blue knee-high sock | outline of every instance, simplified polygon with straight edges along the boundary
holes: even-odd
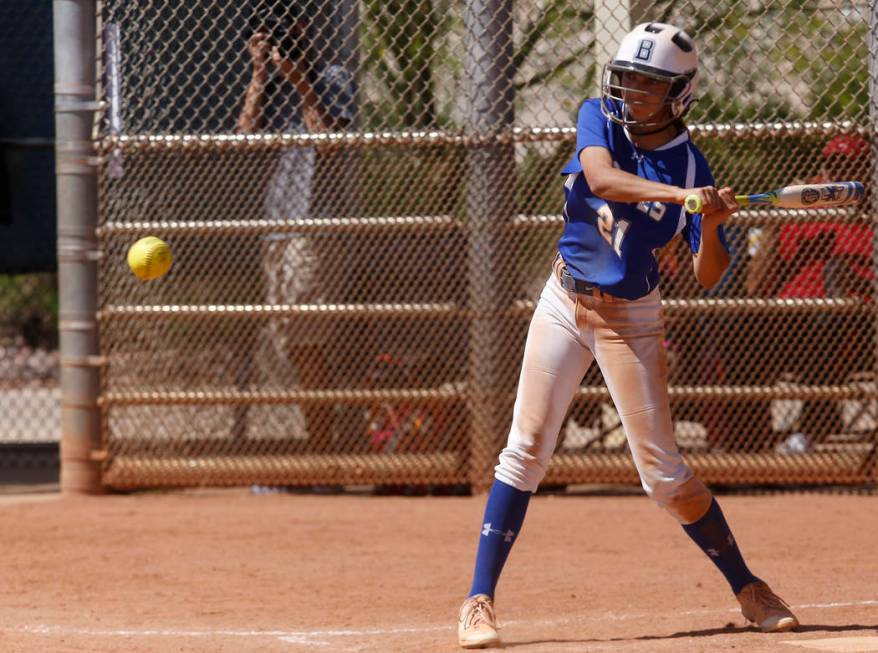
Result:
[[[496,585],[505,562],[522,526],[531,495],[531,492],[522,491],[495,479],[488,498],[482,525],[473,580],[469,596],[485,593],[493,598]]]
[[[721,510],[715,498],[714,498],[706,514],[699,520],[691,524],[683,525],[684,530],[697,545],[706,553],[728,581],[734,594],[738,594],[745,585],[758,580],[750,571],[744,561],[740,551]]]

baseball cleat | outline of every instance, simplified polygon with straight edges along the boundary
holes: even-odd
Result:
[[[481,593],[466,599],[460,609],[458,623],[458,637],[459,645],[464,648],[482,648],[499,644],[500,639],[498,634],[492,599],[487,595]]]
[[[788,604],[775,594],[764,581],[756,581],[745,586],[736,597],[740,603],[743,616],[751,622],[755,624],[764,632],[782,632],[794,629],[800,624],[789,608]]]

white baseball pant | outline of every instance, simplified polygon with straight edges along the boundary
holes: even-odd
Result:
[[[545,475],[564,419],[585,373],[593,360],[597,361],[621,420],[643,487],[647,494],[684,524],[693,523],[702,517],[710,506],[712,495],[684,462],[676,446],[669,406],[666,355],[663,345],[664,320],[658,288],[639,300],[628,301],[595,291],[594,295],[571,293],[561,286],[557,276],[564,262],[557,256],[553,272],[543,289],[529,328],[510,434],[495,471],[496,478],[520,490],[534,492]]]

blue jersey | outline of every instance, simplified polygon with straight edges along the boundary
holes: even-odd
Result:
[[[582,170],[579,156],[584,148],[592,146],[604,147],[609,151],[616,167],[645,179],[686,188],[714,185],[714,180],[704,156],[689,140],[688,132],[684,132],[666,144],[654,150],[642,150],[634,146],[624,128],[602,116],[599,99],[589,99],[583,103],[578,116],[576,152],[561,172],[565,177],[564,231],[559,242],[559,251],[573,277],[590,283],[612,295],[633,300],[650,293],[659,283],[658,263],[654,254],[682,232],[693,254],[698,252],[701,234],[701,214],[687,214],[681,205],[658,202],[627,203],[604,200],[591,192]],[[718,234],[722,243],[727,247],[721,226]]]

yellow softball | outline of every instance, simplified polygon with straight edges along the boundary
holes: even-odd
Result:
[[[128,250],[127,259],[128,264],[134,275],[143,280],[150,280],[158,278],[167,273],[171,266],[173,260],[170,248],[167,243],[157,237],[149,236],[136,241]]]

